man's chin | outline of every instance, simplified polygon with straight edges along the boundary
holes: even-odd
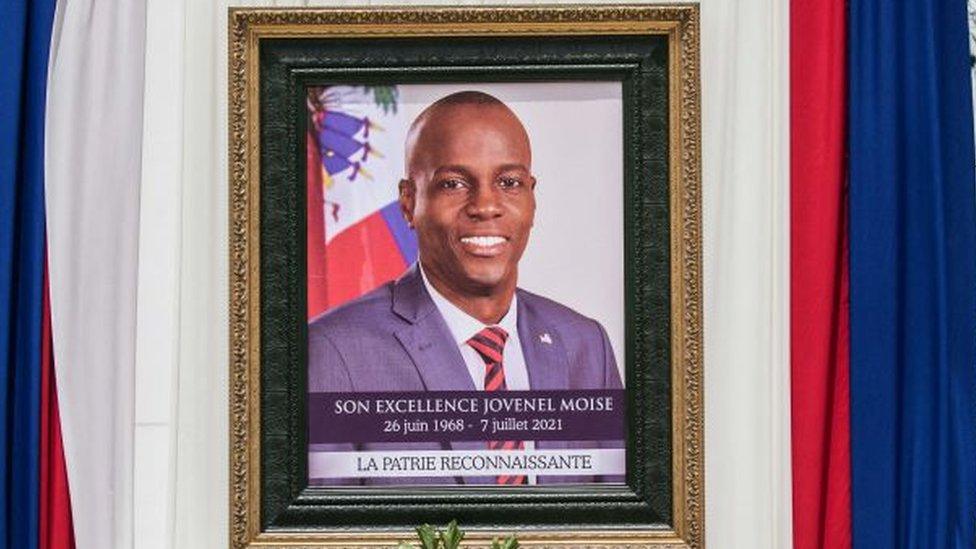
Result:
[[[504,269],[488,270],[471,271],[464,273],[463,287],[467,289],[474,295],[482,295],[486,296],[496,294],[509,286],[506,282],[507,280]]]

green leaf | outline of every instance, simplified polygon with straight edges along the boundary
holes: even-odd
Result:
[[[428,524],[425,524],[416,528],[417,533],[422,545],[422,549],[438,549],[439,541],[439,532],[433,527]]]
[[[444,549],[457,549],[464,537],[464,532],[460,530],[456,520],[452,520],[447,526],[446,530],[440,533],[440,539],[443,544]]]

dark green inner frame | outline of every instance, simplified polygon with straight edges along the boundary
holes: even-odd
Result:
[[[632,36],[387,38],[383,39],[263,39],[260,44],[260,131],[261,481],[261,525],[263,531],[315,531],[404,529],[423,522],[443,523],[456,518],[465,526],[529,529],[582,528],[668,529],[673,527],[670,274],[668,36]],[[399,84],[441,82],[593,81],[621,81],[624,101],[624,180],[621,194],[593,198],[624,201],[626,347],[624,355],[628,403],[627,486],[609,486],[479,488],[475,487],[405,488],[308,488],[307,478],[306,407],[307,324],[306,319],[306,87],[329,84]]]

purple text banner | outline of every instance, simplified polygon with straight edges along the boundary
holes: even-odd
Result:
[[[308,401],[309,444],[393,442],[444,442],[506,440],[608,441],[625,439],[625,390],[587,390],[535,391],[486,392],[480,391],[349,393],[310,393]]]

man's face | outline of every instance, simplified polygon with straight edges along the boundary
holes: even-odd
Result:
[[[520,122],[508,109],[497,105],[463,105],[449,107],[431,116],[408,149],[408,179],[401,184],[400,203],[406,217],[416,230],[421,258],[427,275],[463,296],[487,295],[500,288],[514,289],[517,279],[517,264],[526,246],[535,213],[534,178],[531,174],[531,154],[527,136]]]

